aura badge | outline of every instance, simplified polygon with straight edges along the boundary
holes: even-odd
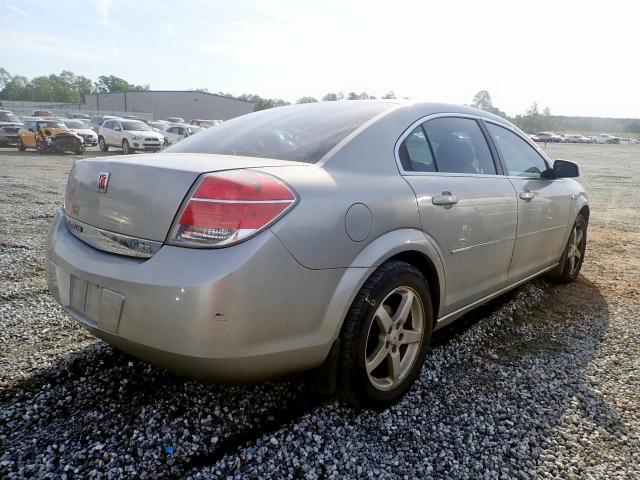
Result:
[[[101,172],[99,173],[98,184],[98,192],[103,193],[107,192],[108,183],[110,174],[107,172]]]

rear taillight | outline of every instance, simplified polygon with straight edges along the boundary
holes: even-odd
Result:
[[[168,243],[177,245],[201,247],[227,246],[241,241],[257,233],[285,214],[296,202],[295,194],[284,182],[268,174],[247,170],[234,170],[203,175],[199,180],[193,193],[179,213],[169,235]]]

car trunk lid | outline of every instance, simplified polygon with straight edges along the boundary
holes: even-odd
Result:
[[[219,155],[178,153],[180,154],[161,153],[152,155],[133,155],[120,157],[98,158],[77,161],[69,175],[65,203],[65,213],[70,218],[87,225],[126,236],[158,242],[164,242],[177,212],[187,194],[198,177],[204,173],[235,169],[295,165],[303,165],[297,162],[270,159]]]

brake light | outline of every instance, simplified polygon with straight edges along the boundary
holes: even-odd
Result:
[[[168,243],[185,246],[204,247],[226,246],[237,243],[259,232],[285,214],[296,203],[296,197],[292,190],[280,180],[268,174],[246,170],[234,170],[217,173],[207,174],[201,177],[194,192],[180,212],[171,230]]]

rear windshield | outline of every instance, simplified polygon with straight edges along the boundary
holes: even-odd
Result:
[[[259,157],[315,163],[347,136],[357,128],[378,114],[397,106],[393,103],[358,100],[314,103],[275,108],[249,114],[233,119],[188,138],[165,150],[174,153],[205,153]]]

